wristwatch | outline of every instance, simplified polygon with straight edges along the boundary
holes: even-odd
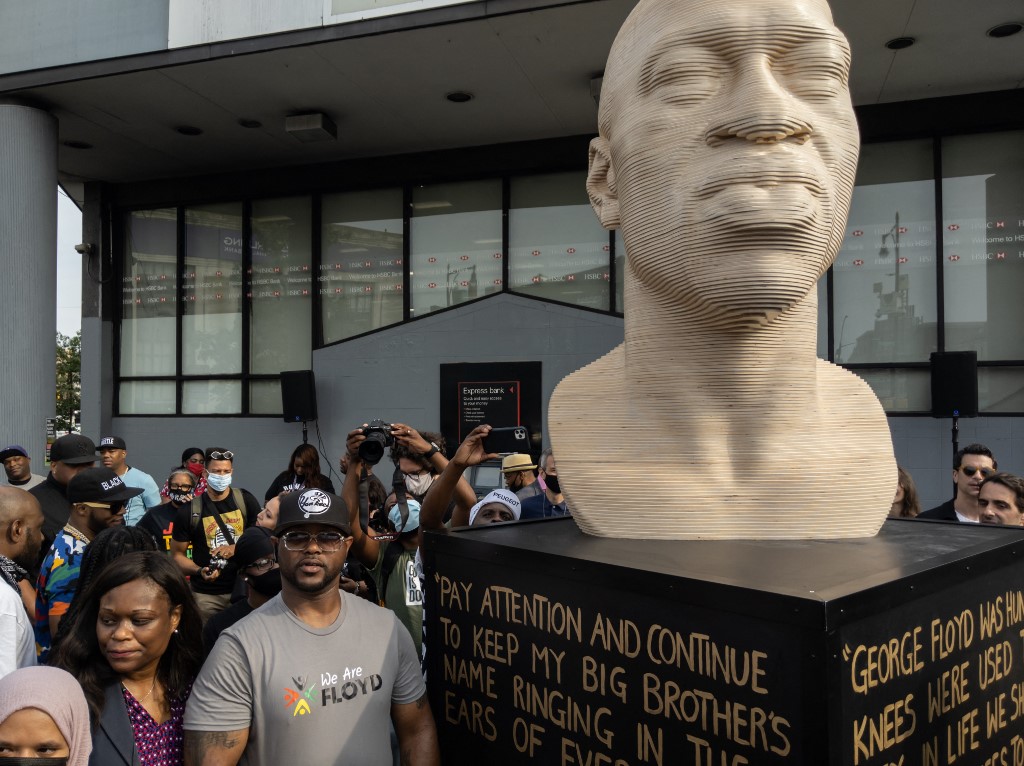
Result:
[[[431,449],[424,453],[420,456],[424,459],[429,459],[435,454],[437,454],[440,450],[437,444],[430,442]]]

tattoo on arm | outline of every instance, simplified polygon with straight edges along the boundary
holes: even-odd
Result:
[[[240,732],[234,731],[200,731],[184,730],[184,759],[186,766],[202,766],[204,754],[211,749],[218,749],[231,750],[241,743]]]

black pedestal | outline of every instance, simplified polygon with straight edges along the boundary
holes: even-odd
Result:
[[[962,764],[1023,766],[1024,753],[1024,532],[1015,529],[897,520],[887,522],[876,538],[849,541],[729,542],[620,541],[584,536],[570,519],[559,519],[427,535],[423,550],[427,578],[428,682],[446,764],[662,765],[737,766],[741,764]]]

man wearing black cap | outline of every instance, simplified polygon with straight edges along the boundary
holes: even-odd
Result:
[[[51,446],[50,453],[51,469],[45,481],[30,490],[40,503],[45,520],[43,530],[43,550],[46,550],[69,519],[71,508],[66,495],[66,489],[71,478],[80,471],[92,467],[96,460],[94,443],[89,438],[76,434],[68,434],[57,439]]]
[[[135,526],[145,514],[147,509],[161,504],[160,490],[152,476],[138,468],[127,464],[127,444],[120,436],[103,436],[97,448],[102,464],[115,472],[127,486],[141,488],[143,492],[128,502],[125,513],[125,525]]]
[[[20,445],[11,445],[0,451],[0,463],[4,468],[8,482],[11,486],[18,487],[27,491],[45,481],[45,477],[31,472],[31,463],[30,458],[25,448]]]
[[[435,727],[411,636],[392,613],[339,590],[340,575],[351,542],[347,508],[341,498],[315,488],[283,496],[273,539],[277,546],[283,588],[281,594],[222,633],[195,683],[185,713],[184,759],[186,766],[236,765],[243,756],[249,764],[318,763],[391,763],[387,721],[390,714],[406,766],[437,766],[440,760]]]
[[[246,585],[247,591],[246,597],[235,602],[226,609],[210,618],[203,630],[204,654],[209,654],[221,632],[237,622],[281,592],[281,578],[271,531],[265,527],[255,526],[245,530],[236,544],[233,560]]]
[[[71,602],[78,579],[82,555],[87,544],[103,529],[123,524],[123,516],[126,502],[141,493],[141,489],[126,486],[112,470],[104,467],[82,470],[70,479],[67,489],[67,498],[71,506],[70,517],[50,547],[41,567],[37,583],[35,632],[40,663],[45,663],[49,652],[52,636],[56,634],[58,624]]]

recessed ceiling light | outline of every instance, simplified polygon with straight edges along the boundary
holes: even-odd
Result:
[[[62,142],[63,146],[74,149],[84,150],[93,148],[92,144],[83,141],[73,140],[67,140]]]
[[[901,50],[910,47],[916,42],[915,38],[905,36],[891,39],[885,43],[885,47],[891,50]]]
[[[175,131],[180,134],[186,136],[197,136],[203,133],[202,129],[194,126],[184,125],[175,128]]]
[[[986,33],[989,37],[998,38],[1008,37],[1021,32],[1024,27],[1020,22],[1009,22],[997,25],[989,29]]]
[[[472,94],[464,91],[456,91],[446,94],[445,98],[453,103],[465,103],[471,101],[474,97]]]
[[[253,129],[262,127],[262,123],[258,120],[252,119],[242,118],[237,121],[241,127],[249,129]]]

